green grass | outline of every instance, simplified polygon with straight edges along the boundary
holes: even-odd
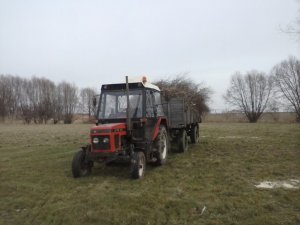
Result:
[[[170,154],[167,165],[158,168],[147,166],[146,176],[141,180],[130,180],[129,175],[129,168],[127,164],[117,164],[110,166],[96,165],[91,176],[73,180],[71,173],[71,162],[73,155],[79,147],[87,143],[90,125],[0,125],[0,224],[73,224],[116,224],[120,225],[165,224],[281,224],[300,224],[300,190],[275,189],[271,190],[256,189],[254,185],[265,180],[277,180],[300,179],[300,126],[296,124],[253,124],[203,123],[201,127],[201,143],[190,147],[186,154]],[[205,205],[206,209],[201,216],[201,211]]]

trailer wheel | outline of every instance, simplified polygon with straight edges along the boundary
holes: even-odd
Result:
[[[157,138],[156,144],[157,150],[156,157],[157,159],[155,163],[156,166],[161,166],[165,164],[166,162],[169,148],[169,144],[168,135],[165,126],[160,126],[160,129]]]
[[[85,157],[86,155],[85,151],[81,150],[74,155],[72,163],[72,173],[74,178],[76,178],[90,174],[93,163],[93,162],[86,163],[85,161]]]
[[[193,125],[195,126],[192,126],[191,134],[190,139],[191,137],[191,143],[192,143],[194,144],[199,142],[199,127],[197,125]]]
[[[146,167],[146,161],[145,154],[142,152],[134,152],[131,161],[131,177],[134,179],[138,179],[143,178]]]
[[[178,148],[178,152],[183,153],[187,151],[188,149],[188,136],[186,130],[182,130],[178,136],[177,144]]]

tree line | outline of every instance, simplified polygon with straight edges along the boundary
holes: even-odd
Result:
[[[67,124],[73,122],[75,113],[81,113],[88,114],[90,118],[94,114],[95,110],[92,103],[92,99],[96,92],[93,88],[84,88],[80,89],[75,85],[64,81],[57,84],[50,80],[45,78],[41,78],[33,77],[29,79],[18,77],[20,76],[6,75],[0,75],[0,118],[3,122],[6,118],[15,119],[20,119],[27,123],[45,123],[50,120],[53,120],[53,124],[62,121]]]
[[[0,75],[0,119],[4,120],[5,118],[20,119],[27,123],[45,123],[52,119],[54,124],[62,121],[67,124],[73,122],[75,113],[88,114],[90,119],[95,113],[96,109],[93,105],[93,97],[98,93],[92,88],[84,88],[80,89],[75,85],[64,81],[57,84],[48,79],[35,77],[28,79],[21,78],[17,76],[7,75]],[[245,73],[237,72],[232,75],[229,87],[224,96],[225,101],[245,114],[249,122],[256,122],[267,109],[271,111],[278,111],[280,105],[284,105],[292,110],[296,115],[296,121],[300,123],[300,61],[295,57],[292,56],[274,66],[269,74],[253,70]],[[163,92],[163,95],[167,98],[183,96],[197,108],[202,113],[209,112],[209,108],[207,104],[210,98],[211,93],[211,89],[188,78],[186,74],[182,74],[173,79],[162,79],[155,82]]]
[[[296,115],[296,121],[300,123],[300,61],[295,57],[292,56],[285,60],[284,60],[273,67],[270,73],[260,72],[253,70],[244,74],[239,71],[232,75],[229,88],[224,96],[225,101],[231,105],[242,111],[250,122],[256,122],[267,109],[274,111],[278,111],[280,105],[292,110]]]
[[[64,81],[57,84],[48,79],[35,77],[28,79],[17,76],[9,75],[0,75],[0,120],[4,121],[5,119],[18,120],[22,120],[28,124],[33,122],[37,124],[46,123],[51,120],[55,123],[62,121],[67,124],[72,123],[74,119],[74,114],[87,114],[90,118],[95,115],[97,109],[93,105],[93,97],[98,93],[92,88],[86,88],[80,89],[75,85]],[[194,104],[198,111],[202,113],[208,112],[209,108],[207,104],[210,98],[211,90],[202,84],[196,83],[185,74],[182,74],[173,79],[162,79],[155,82],[161,89],[166,98],[184,96],[186,100]]]

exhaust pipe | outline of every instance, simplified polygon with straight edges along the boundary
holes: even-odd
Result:
[[[127,107],[126,111],[127,117],[126,123],[127,131],[127,135],[130,136],[131,136],[131,124],[130,109],[129,94],[129,89],[128,76],[126,76],[126,89],[127,103]]]

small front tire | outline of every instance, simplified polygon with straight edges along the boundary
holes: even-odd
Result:
[[[131,177],[134,179],[139,179],[143,177],[145,172],[146,166],[146,161],[145,154],[142,152],[134,152],[131,161]]]
[[[88,163],[85,162],[85,159],[86,155],[85,151],[81,150],[74,155],[72,163],[72,173],[74,178],[77,178],[82,176],[86,176],[90,174],[92,165],[92,162]]]

